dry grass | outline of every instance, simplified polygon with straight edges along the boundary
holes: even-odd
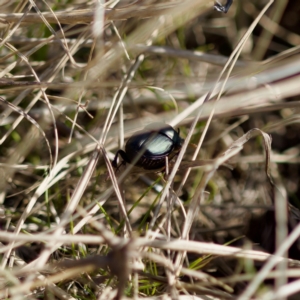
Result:
[[[0,299],[119,299],[123,298],[222,299],[284,299],[299,292],[300,254],[297,243],[300,234],[299,143],[299,46],[300,36],[295,1],[236,1],[226,15],[213,10],[213,2],[204,0],[166,1],[145,0],[85,1],[78,0],[62,1],[0,1],[0,102],[1,106],[0,149],[1,266],[0,277]],[[185,142],[177,158],[170,162],[168,173],[152,172],[128,165],[117,171],[110,164],[118,148],[124,148],[124,140],[146,125],[161,120],[179,129]]]

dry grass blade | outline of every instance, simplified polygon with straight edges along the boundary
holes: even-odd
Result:
[[[256,128],[249,131],[233,143],[229,149],[221,156],[218,159],[217,166],[219,166],[221,162],[223,163],[232,157],[232,156],[241,151],[245,143],[249,141],[251,138],[255,137],[259,134],[263,137],[265,154],[265,170],[267,175],[271,182],[272,180],[270,170],[271,147],[271,143],[272,141],[271,136],[261,130],[257,128]]]
[[[288,236],[286,240],[278,249],[275,253],[274,257],[273,257],[268,261],[249,285],[247,288],[239,298],[239,299],[243,300],[250,299],[250,298],[253,294],[258,286],[264,279],[267,275],[270,270],[277,264],[279,263],[278,258],[279,257],[283,255],[292,244],[293,243],[299,238],[300,234],[300,225],[299,223],[292,233]]]
[[[147,5],[142,5],[130,6],[126,8],[114,9],[105,9],[105,19],[109,21],[114,20],[124,20],[135,17],[142,18],[156,17],[160,15],[164,15],[169,12],[169,10],[177,7],[182,2],[175,1],[175,2],[156,4],[151,6]],[[42,16],[44,18],[50,23],[56,23],[57,19],[61,24],[86,24],[92,22],[94,19],[94,9],[79,10],[58,12],[55,13],[55,17],[52,13],[43,13]],[[18,21],[22,18],[23,14],[19,13],[12,14],[0,14],[0,18],[2,19],[2,22],[13,23]],[[23,17],[22,21],[25,25],[29,23],[42,23],[43,21],[41,17],[37,14],[30,13]]]
[[[276,264],[284,260],[286,260],[291,267],[300,267],[300,262],[297,260],[287,259],[283,257],[279,254],[275,256],[261,251],[248,250],[244,250],[239,248],[229,246],[225,246],[211,243],[198,242],[194,241],[176,240],[172,241],[158,241],[160,240],[149,241],[141,239],[141,240],[136,242],[136,245],[145,246],[162,249],[183,252],[190,252],[202,254],[206,254],[220,256],[232,256],[252,260],[262,261],[266,261],[272,258],[272,264]],[[294,242],[290,238],[289,243]],[[287,245],[284,246],[285,250],[288,245]],[[300,231],[297,229],[297,233]],[[293,239],[296,237],[293,235]],[[279,252],[282,253],[282,251]]]
[[[291,283],[285,285],[279,288],[277,291],[271,292],[265,295],[264,299],[274,299],[278,300],[282,299],[287,298],[296,294],[298,297],[300,289],[299,287],[300,281],[299,279]]]
[[[270,164],[271,140],[270,136],[258,129],[252,129],[237,140],[232,144],[228,150],[217,158],[212,166],[211,170],[205,171],[203,176],[194,194],[190,204],[183,230],[182,234],[182,238],[185,239],[187,238],[193,222],[199,210],[199,205],[203,203],[204,197],[205,188],[208,182],[212,177],[218,168],[232,157],[238,153],[243,149],[244,144],[254,137],[258,134],[263,135],[266,157],[266,172],[270,178],[269,172]],[[177,266],[179,266],[179,262],[183,258],[179,256],[177,259]]]
[[[7,106],[16,112],[23,116],[38,129],[44,138],[48,148],[49,153],[50,167],[50,169],[53,163],[53,160],[52,156],[51,147],[50,143],[44,131],[38,123],[29,115],[19,108],[15,106],[11,103],[7,101],[2,97],[0,97],[0,101]]]
[[[188,0],[169,9],[167,14],[164,17],[151,19],[131,33],[127,40],[126,45],[128,51],[132,49],[137,43],[148,43],[153,40],[153,34],[158,32],[158,35],[155,34],[155,40],[165,36],[179,26],[184,24],[199,14],[203,10],[204,2],[203,0],[195,2],[194,0]],[[90,74],[91,78],[100,78],[106,74],[112,67],[116,65],[118,61],[123,54],[123,47],[115,45],[117,46],[112,51],[108,51],[104,56],[100,55],[91,62]],[[90,82],[86,81],[85,87],[89,86]]]

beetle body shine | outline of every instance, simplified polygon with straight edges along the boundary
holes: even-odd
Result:
[[[119,154],[122,158],[124,163],[129,163],[147,170],[154,170],[163,168],[166,164],[166,159],[171,160],[175,155],[179,153],[183,143],[183,139],[180,138],[179,132],[175,131],[174,128],[169,125],[162,123],[153,123],[143,129],[142,131],[138,132],[128,139],[125,147],[125,151],[121,150],[118,151],[113,162],[113,166],[117,168],[117,159]]]

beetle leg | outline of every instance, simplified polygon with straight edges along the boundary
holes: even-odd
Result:
[[[130,163],[130,162],[126,154],[123,150],[118,150],[115,156],[113,161],[112,162],[112,166],[117,169],[118,169],[118,163],[117,165],[118,156],[120,155],[123,160],[121,164],[123,164]]]
[[[214,7],[217,11],[227,13],[229,9],[233,2],[233,0],[227,0],[226,4],[224,5],[222,5],[218,2],[215,3]]]

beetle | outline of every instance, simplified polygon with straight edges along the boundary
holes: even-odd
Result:
[[[119,154],[123,160],[122,164],[130,163],[147,170],[156,170],[165,167],[166,159],[171,160],[180,150],[184,141],[180,136],[180,130],[176,131],[172,126],[164,123],[152,123],[129,138],[125,146],[125,151],[121,150],[118,150],[112,163],[113,167],[118,168],[117,162]]]
[[[229,9],[233,2],[233,0],[227,0],[226,4],[224,5],[223,5],[218,2],[215,3],[214,7],[217,11],[227,13]]]

